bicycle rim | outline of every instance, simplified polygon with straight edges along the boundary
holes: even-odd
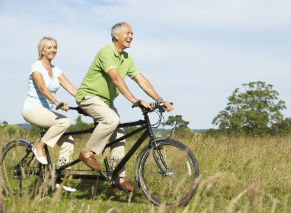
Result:
[[[158,157],[158,164],[155,160],[151,149],[146,149],[140,160],[138,173],[139,175],[139,181],[144,193],[153,204],[158,205],[164,203],[167,205],[176,205],[178,206],[186,204],[193,196],[197,187],[196,181],[199,174],[198,166],[195,158],[191,151],[187,149],[187,147],[181,143],[170,139],[166,139],[158,142],[158,149],[154,151],[156,156]],[[158,150],[161,154],[159,156]],[[164,164],[162,161],[163,158]]]
[[[15,197],[22,197],[26,194],[34,193],[38,187],[40,178],[39,177],[40,172],[40,168],[39,164],[32,153],[29,148],[29,144],[21,142],[15,142],[11,143],[4,149],[3,154],[1,158],[1,162],[3,181],[3,190],[4,194]]]

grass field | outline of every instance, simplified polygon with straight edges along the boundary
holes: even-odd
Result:
[[[32,198],[28,191],[22,199],[17,199],[0,195],[0,212],[101,212],[150,212],[154,213],[161,212],[253,212],[291,212],[291,175],[290,152],[290,137],[280,138],[232,138],[224,137],[203,139],[198,137],[185,137],[181,138],[175,138],[186,144],[193,152],[199,164],[200,174],[198,191],[186,207],[169,208],[162,205],[158,207],[152,205],[143,194],[141,190],[133,194],[126,194],[122,192],[113,192],[108,182],[84,181],[72,180],[69,184],[78,189],[76,193],[67,193],[60,189],[44,196],[40,194]],[[135,159],[131,159],[127,167],[127,179],[134,184],[134,169]],[[74,158],[77,158],[79,152],[86,141],[86,137],[81,139],[76,139],[76,146]],[[2,148],[12,138],[6,135],[0,134],[0,144]],[[134,141],[127,141],[127,147],[131,146]],[[85,165],[79,164],[78,169],[83,169]],[[54,153],[58,153],[58,148],[54,148]],[[54,159],[58,158],[56,154],[52,158]],[[30,138],[34,141],[37,138]]]

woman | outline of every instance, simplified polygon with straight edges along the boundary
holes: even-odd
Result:
[[[58,166],[71,161],[71,157],[74,147],[74,141],[72,136],[62,136],[65,131],[69,128],[70,122],[68,118],[60,114],[53,111],[60,102],[54,97],[60,85],[68,92],[75,97],[77,89],[70,83],[59,68],[50,63],[55,58],[57,51],[57,41],[51,37],[43,37],[38,44],[38,52],[39,56],[37,61],[32,66],[28,82],[28,92],[24,103],[23,112],[23,117],[26,121],[39,127],[47,130],[43,137],[39,141],[34,144],[33,151],[38,161],[43,164],[48,164],[47,160],[45,156],[44,149],[45,144],[53,148],[57,143],[60,147],[60,150],[58,162]],[[66,102],[61,109],[67,111],[69,107]]]

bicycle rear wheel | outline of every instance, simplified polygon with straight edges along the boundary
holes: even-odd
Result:
[[[15,197],[21,197],[25,194],[33,193],[34,194],[37,190],[40,183],[40,178],[42,167],[35,158],[33,153],[31,149],[32,147],[30,143],[19,140],[20,141],[15,141],[9,142],[3,150],[1,158],[0,163],[2,170],[3,181],[2,186],[4,194]]]
[[[140,185],[145,195],[153,204],[158,205],[164,203],[167,205],[176,205],[178,206],[186,204],[194,195],[197,187],[197,179],[199,175],[199,170],[197,162],[192,152],[183,144],[181,142],[170,139],[162,139],[156,142],[158,148],[150,149],[146,146],[140,153],[137,160],[136,173]],[[154,157],[155,154],[156,160]]]

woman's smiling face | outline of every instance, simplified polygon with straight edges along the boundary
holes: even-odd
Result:
[[[55,58],[57,51],[57,47],[55,43],[53,42],[48,42],[47,45],[45,45],[42,51],[43,58],[44,57],[45,57],[49,60],[51,61],[52,60]]]

